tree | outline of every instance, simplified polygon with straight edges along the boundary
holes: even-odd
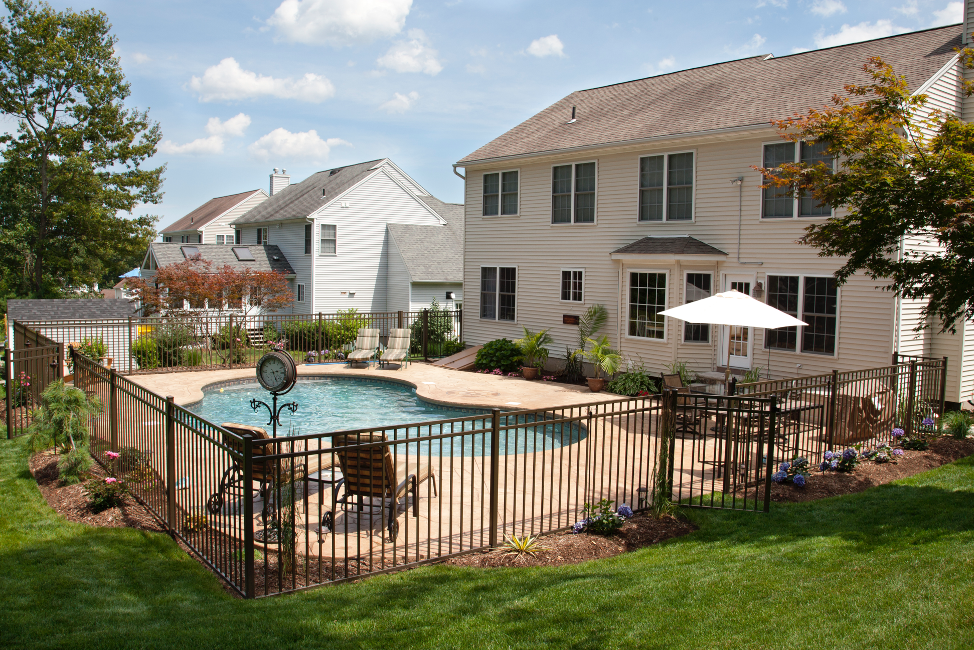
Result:
[[[126,218],[123,213],[132,211],[138,203],[158,203],[164,166],[142,170],[141,165],[154,154],[161,135],[158,124],[149,121],[147,112],[125,108],[124,102],[131,92],[113,50],[116,41],[105,13],[56,11],[46,4],[35,6],[27,0],[4,0],[9,15],[0,22],[0,112],[17,119],[17,133],[0,137],[6,147],[0,167],[0,226],[2,230],[2,288],[7,295],[53,296],[72,288],[111,280],[145,249],[154,236],[155,217]]]
[[[825,164],[785,164],[775,169],[758,168],[766,175],[765,187],[784,187],[792,197],[808,192],[821,203],[836,207],[835,217],[808,226],[801,242],[818,248],[820,256],[847,258],[835,276],[840,285],[858,271],[875,280],[889,280],[888,289],[908,298],[928,300],[923,316],[940,319],[942,330],[954,331],[957,318],[974,316],[974,126],[927,107],[926,95],[911,96],[906,80],[880,58],[871,58],[862,68],[872,76],[871,84],[845,86],[848,97],[834,96],[829,107],[773,122],[785,140],[827,143],[827,152],[837,163],[834,170]],[[937,251],[901,249],[902,242],[925,237],[937,243]],[[961,57],[970,68],[974,51],[964,50]],[[972,94],[970,84],[965,84],[966,95]]]

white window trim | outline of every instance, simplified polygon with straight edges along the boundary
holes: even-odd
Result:
[[[683,276],[682,296],[683,304],[687,304],[687,298],[688,274],[709,275],[711,279],[710,297],[715,294],[715,272],[707,270],[685,270]],[[686,328],[681,326],[680,329],[680,340],[681,344],[692,345],[709,346],[713,345],[713,324],[709,324],[710,330],[708,333],[708,341],[691,341],[686,339]]]
[[[800,202],[800,197],[793,198],[793,209],[791,217],[765,217],[763,213],[764,200],[763,193],[764,189],[760,187],[763,183],[763,174],[759,182],[759,201],[758,220],[763,223],[768,222],[798,220],[809,221],[815,219],[827,219],[835,215],[835,209],[833,205],[829,215],[803,216],[799,216]],[[775,145],[785,143],[781,140],[761,142],[759,168],[764,166],[764,158],[763,154],[765,146],[770,145]],[[800,162],[801,150],[800,146],[803,142],[795,142],[795,163]],[[833,159],[833,174],[835,170],[835,162]]]
[[[337,257],[339,253],[338,246],[337,223],[329,223],[319,222],[317,225],[318,238],[317,236],[318,256],[323,257]],[[321,251],[322,227],[326,225],[335,227],[335,253],[325,253]]]
[[[689,149],[685,150],[677,150],[640,155],[637,160],[636,175],[636,203],[635,218],[637,223],[643,225],[658,225],[671,223],[678,224],[695,223],[695,219],[697,204],[698,175],[697,171],[698,159],[698,153],[696,149]],[[668,184],[669,156],[683,153],[693,153],[693,182],[691,220],[678,220],[672,221],[668,219]],[[663,211],[664,209],[663,221],[640,220],[641,187],[639,187],[639,178],[642,158],[663,156],[664,160]],[[762,148],[762,161],[763,159],[763,146]]]
[[[490,319],[481,316],[481,294],[482,270],[478,272],[477,284],[478,308],[478,319],[485,322],[509,324],[517,324],[518,320],[520,283],[519,266],[515,264],[510,264],[499,263],[495,264],[483,264],[478,267],[479,269],[488,268],[494,268],[498,269],[497,280],[497,286],[495,302],[495,315],[499,315],[500,278],[499,268],[515,268],[515,319],[512,321],[502,320],[497,317]]]
[[[802,342],[803,326],[797,326],[798,330],[795,350],[789,350],[778,348],[771,348],[772,354],[791,354],[804,355],[816,358],[839,358],[841,323],[841,304],[842,286],[836,286],[836,310],[835,349],[833,354],[802,351]],[[765,297],[765,302],[767,303],[769,292],[768,276],[787,276],[799,278],[798,317],[801,321],[804,305],[804,288],[805,278],[834,278],[832,274],[810,273],[802,273],[791,271],[783,271],[779,272],[767,271],[763,280]],[[767,345],[766,328],[762,328],[762,342],[761,349],[766,353],[769,349]]]
[[[558,297],[560,303],[572,305],[583,305],[585,302],[585,277],[586,275],[584,267],[564,267],[560,269],[558,277]],[[562,276],[564,272],[582,272],[582,298],[580,301],[568,300],[561,299],[561,292]]]
[[[623,301],[624,309],[623,338],[628,340],[645,342],[655,344],[666,344],[668,340],[668,333],[670,325],[670,318],[665,315],[663,328],[664,338],[660,339],[630,335],[628,332],[629,328],[630,287],[631,273],[663,273],[666,278],[666,287],[664,295],[664,309],[669,309],[671,290],[671,276],[670,269],[648,267],[628,266],[623,268],[624,274],[623,288],[624,292]]]
[[[305,283],[297,283],[296,298],[296,302],[300,302],[302,303],[306,302],[307,295],[306,291],[306,287]]]
[[[590,160],[585,160],[552,164],[549,171],[548,182],[549,208],[549,226],[554,227],[566,227],[575,226],[590,227],[598,224],[599,172],[599,159],[592,159]],[[576,174],[575,169],[579,164],[595,163],[594,221],[579,223],[575,222],[575,216]],[[557,223],[553,222],[553,196],[551,184],[553,183],[553,171],[554,167],[570,166],[572,167],[571,217],[571,221],[564,223]]]
[[[486,171],[481,175],[480,184],[480,192],[481,198],[480,203],[481,213],[481,217],[489,219],[504,218],[515,218],[520,216],[520,201],[522,193],[522,176],[520,167],[508,169]],[[515,214],[501,214],[502,203],[499,203],[497,215],[487,215],[483,214],[484,210],[483,176],[489,174],[499,174],[499,184],[502,184],[503,179],[502,175],[506,172],[518,172],[517,210]],[[498,198],[501,202],[503,196],[502,185],[499,185],[499,191]]]

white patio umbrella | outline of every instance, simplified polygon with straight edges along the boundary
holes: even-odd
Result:
[[[799,319],[735,290],[730,290],[658,313],[696,324],[705,324],[772,329],[803,325],[808,325]],[[769,349],[769,373],[770,371],[770,347]]]

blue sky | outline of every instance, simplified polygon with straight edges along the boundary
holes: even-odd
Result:
[[[123,68],[132,87],[131,106],[150,109],[150,116],[160,122],[165,139],[155,160],[167,165],[163,204],[144,206],[135,212],[159,215],[161,228],[212,197],[266,187],[272,167],[285,167],[295,182],[318,170],[388,156],[441,200],[462,201],[462,181],[453,174],[450,164],[574,90],[613,83],[768,52],[784,54],[959,22],[963,3],[944,0],[774,0],[683,2],[476,0],[301,0],[171,1],[141,2],[107,0],[94,3],[113,23]],[[54,7],[81,9],[89,5],[56,1]]]

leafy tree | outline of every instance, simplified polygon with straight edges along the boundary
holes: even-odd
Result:
[[[835,276],[840,285],[858,271],[875,280],[889,280],[889,289],[907,298],[928,300],[924,316],[940,318],[943,329],[953,331],[955,320],[962,316],[974,317],[974,126],[927,107],[927,96],[911,94],[905,79],[879,58],[871,58],[862,68],[872,76],[871,84],[845,86],[847,96],[834,96],[829,107],[773,122],[785,140],[824,143],[837,165],[790,163],[774,169],[759,169],[766,175],[766,187],[784,187],[793,198],[809,192],[812,197],[837,209],[834,217],[808,226],[801,242],[819,248],[819,256],[847,258]],[[939,246],[935,253],[900,246],[914,238],[930,238]],[[970,68],[973,52],[965,49],[961,56]]]
[[[124,101],[131,94],[114,51],[115,40],[106,14],[92,10],[79,13],[69,10],[58,12],[46,4],[35,5],[27,0],[4,0],[9,15],[0,22],[0,112],[17,120],[17,133],[0,137],[5,147],[0,165],[0,260],[4,295],[57,296],[69,289],[113,280],[122,270],[129,270],[154,236],[155,217],[125,218],[139,203],[158,203],[164,166],[146,170],[141,167],[155,152],[162,135],[157,124],[149,120],[147,112],[125,108]]]

